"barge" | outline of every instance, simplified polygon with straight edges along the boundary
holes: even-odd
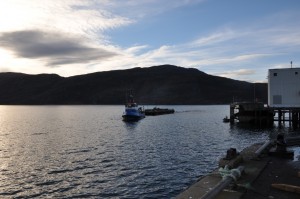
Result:
[[[153,116],[167,114],[171,114],[175,113],[175,110],[173,109],[164,109],[155,107],[152,109],[145,109],[145,115],[148,115]]]

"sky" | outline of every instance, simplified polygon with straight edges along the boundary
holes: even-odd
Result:
[[[267,82],[268,69],[275,68],[290,68],[292,63],[292,67],[300,67],[300,0],[294,0],[130,0],[11,0],[0,2],[0,72],[18,72],[30,74],[55,73],[65,77],[103,71],[127,69],[137,67],[148,67],[166,64],[170,64],[187,68],[195,68],[208,74],[252,82]]]

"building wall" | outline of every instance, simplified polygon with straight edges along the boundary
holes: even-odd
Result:
[[[284,69],[269,69],[268,80],[268,102],[269,106],[274,107],[300,107],[300,68],[288,68]]]

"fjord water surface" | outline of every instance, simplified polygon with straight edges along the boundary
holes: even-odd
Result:
[[[0,198],[142,198],[173,198],[183,190],[196,181],[198,177],[206,174],[216,168],[218,160],[225,155],[227,149],[234,147],[240,150],[254,143],[267,141],[274,132],[272,129],[266,130],[239,128],[222,122],[223,117],[229,114],[229,106],[171,106],[176,110],[175,114],[148,117],[135,123],[126,123],[122,121],[123,106],[0,106]]]

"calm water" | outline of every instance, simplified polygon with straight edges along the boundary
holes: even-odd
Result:
[[[276,132],[285,130],[272,129],[262,130],[242,128],[223,123],[222,118],[229,113],[229,106],[171,106],[176,109],[176,114],[157,116],[150,116],[136,123],[126,123],[121,120],[123,106],[0,106],[0,198],[172,198],[196,181],[198,177],[206,174],[216,168],[218,160],[225,155],[227,148],[234,147],[240,150],[256,142],[263,142],[275,135]]]

